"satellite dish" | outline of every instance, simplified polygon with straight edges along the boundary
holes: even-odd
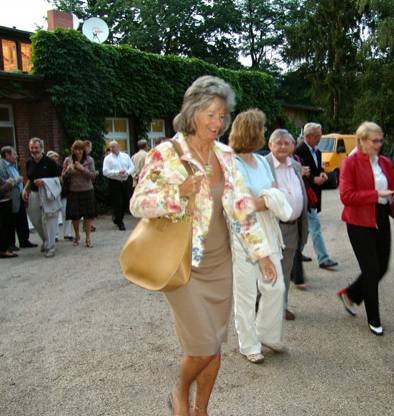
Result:
[[[109,34],[109,30],[107,24],[100,18],[94,17],[87,19],[84,23],[82,27],[82,32],[90,41],[98,43],[103,43],[107,39]]]
[[[73,22],[73,29],[76,30],[79,28],[80,23],[78,17],[74,14],[72,14]]]

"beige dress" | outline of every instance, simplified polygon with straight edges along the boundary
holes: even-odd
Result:
[[[171,306],[175,321],[176,331],[185,354],[192,356],[204,356],[213,355],[219,352],[221,344],[227,339],[228,326],[232,303],[232,263],[229,234],[223,212],[223,208],[221,200],[224,188],[224,181],[211,188],[214,200],[213,212],[205,245],[205,251],[204,256],[198,268],[192,267],[191,277],[188,284],[174,291],[166,293],[167,299]]]

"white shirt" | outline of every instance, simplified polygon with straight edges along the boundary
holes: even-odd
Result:
[[[291,216],[288,221],[295,221],[301,216],[303,208],[303,196],[302,189],[300,181],[295,172],[293,167],[291,166],[292,164],[291,158],[287,156],[286,163],[281,163],[272,155],[274,165],[278,188],[285,194],[286,198],[290,205],[293,211]]]
[[[382,170],[378,162],[378,156],[374,156],[370,161],[373,172],[375,184],[375,189],[376,191],[380,191],[387,190],[388,188],[388,183],[387,179]],[[378,199],[378,203],[381,204],[387,204],[388,202],[388,198],[379,197]]]
[[[314,148],[311,146],[305,141],[304,142],[307,146],[308,147],[313,158],[315,163],[316,167],[318,167],[318,160],[316,152],[316,148]]]
[[[118,155],[112,153],[108,154],[104,159],[103,166],[103,175],[108,178],[120,181],[122,182],[127,180],[128,176],[132,175],[134,170],[134,166],[128,154],[120,151]],[[127,176],[120,175],[120,171],[126,171]]]

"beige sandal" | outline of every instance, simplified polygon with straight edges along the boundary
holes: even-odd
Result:
[[[252,363],[256,364],[260,363],[264,361],[264,357],[262,353],[256,353],[252,354],[246,355],[246,358]]]
[[[85,246],[88,248],[92,248],[93,246],[93,245],[90,239],[87,239],[85,243]]]
[[[74,237],[73,242],[73,246],[79,246],[80,237]]]

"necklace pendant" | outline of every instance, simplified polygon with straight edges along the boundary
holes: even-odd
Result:
[[[212,165],[208,164],[205,164],[204,167],[205,172],[208,177],[214,176],[213,175],[213,170]]]

